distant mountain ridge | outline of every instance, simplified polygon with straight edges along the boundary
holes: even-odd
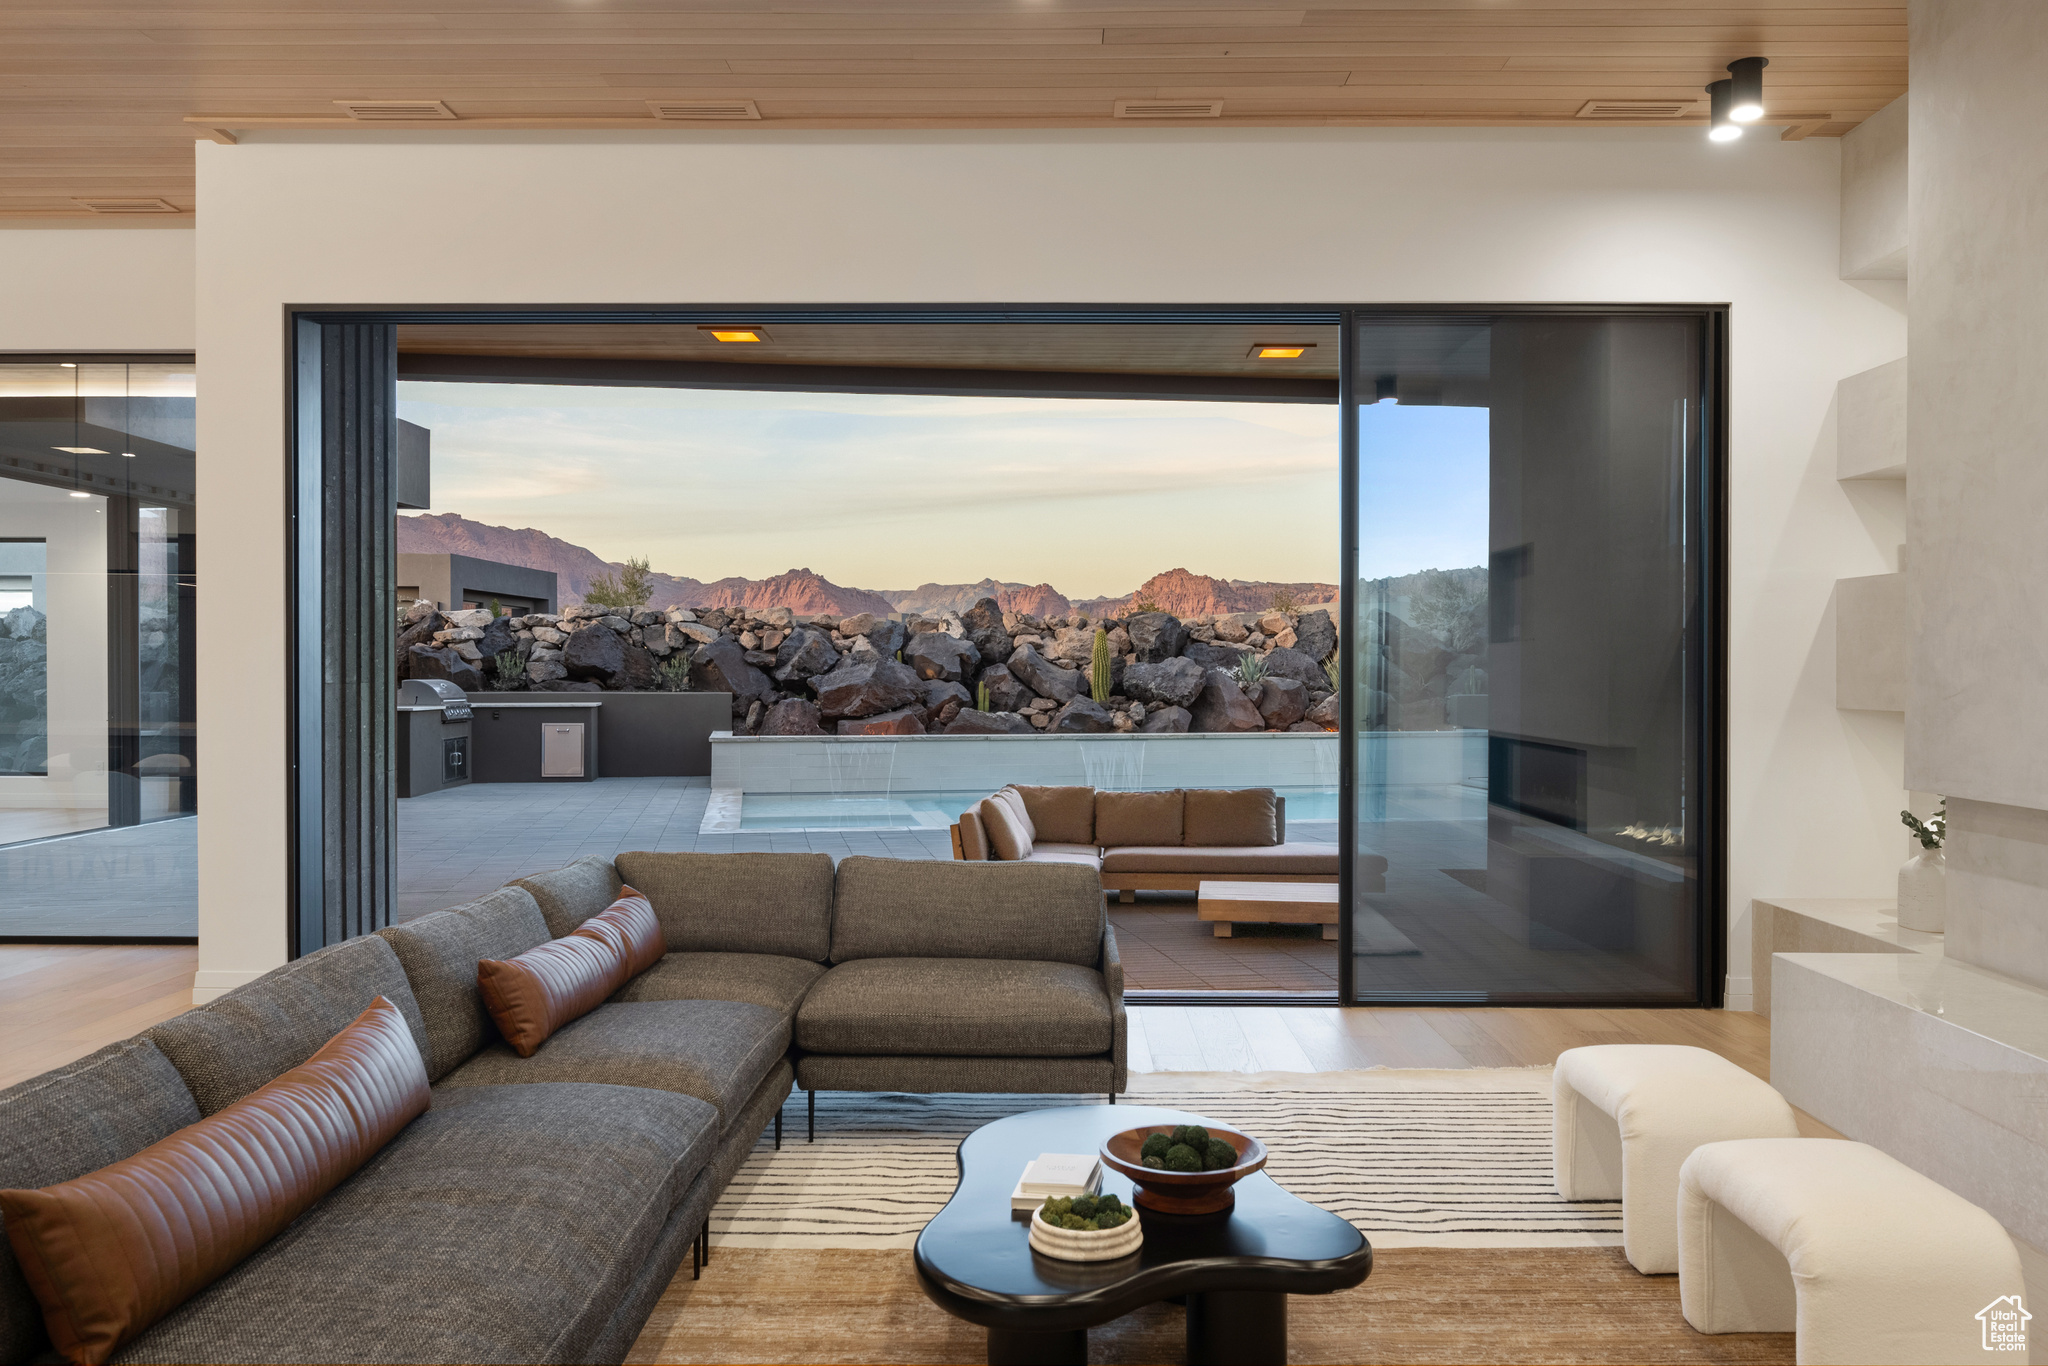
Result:
[[[747,608],[756,611],[780,605],[799,615],[847,615],[862,612],[937,615],[961,612],[984,597],[993,597],[1004,611],[1043,617],[1067,615],[1077,610],[1096,616],[1120,612],[1142,602],[1182,617],[1263,610],[1282,597],[1304,606],[1337,600],[1335,584],[1262,582],[1218,579],[1178,568],[1151,577],[1132,595],[1071,600],[1046,583],[1030,585],[986,578],[971,584],[927,583],[911,590],[871,590],[840,586],[804,567],[759,581],[736,576],[707,581],[653,572],[650,606]],[[458,554],[556,573],[560,606],[582,603],[593,578],[623,569],[586,549],[532,528],[514,529],[473,521],[454,513],[399,516],[396,548],[401,553]]]

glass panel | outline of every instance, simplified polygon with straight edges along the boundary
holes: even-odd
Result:
[[[181,937],[196,934],[195,763],[192,681],[195,574],[193,366],[189,362],[127,363],[0,364],[0,937]]]
[[[1356,1000],[1684,1002],[1698,998],[1700,663],[1693,640],[1700,568],[1692,545],[1702,417],[1702,324],[1696,316],[1504,316],[1367,320],[1357,333],[1359,568],[1353,606],[1356,808],[1353,927]]]

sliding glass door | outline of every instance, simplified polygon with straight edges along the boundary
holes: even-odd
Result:
[[[1706,517],[1712,501],[1712,312],[1358,315],[1350,343],[1356,415],[1355,566],[1349,586],[1351,990],[1355,1002],[1692,1003],[1709,999],[1718,919],[1705,892],[1716,785],[1710,752],[1712,681]]]

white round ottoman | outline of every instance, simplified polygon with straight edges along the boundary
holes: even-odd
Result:
[[[1559,1054],[1553,1074],[1553,1142],[1555,1187],[1565,1199],[1621,1199],[1626,1256],[1645,1275],[1678,1271],[1677,1199],[1680,1167],[1699,1144],[1731,1139],[1796,1137],[1798,1132],[1791,1108],[1768,1084],[1712,1051],[1686,1046],[1612,1045],[1575,1048]]]
[[[1698,1148],[1683,1165],[1679,1203],[1681,1308],[1688,1323],[1703,1333],[1795,1331],[1799,1363],[1943,1363],[2024,1360],[2026,1352],[1985,1346],[1999,1325],[1980,1316],[2013,1306],[2023,1291],[2020,1261],[2010,1238],[1992,1215],[1880,1151],[1862,1143],[1814,1139],[1761,1139],[1711,1143]]]

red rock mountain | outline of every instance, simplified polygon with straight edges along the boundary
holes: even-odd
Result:
[[[879,590],[899,612],[933,614],[964,611],[984,598],[994,598],[1002,610],[1042,616],[1067,614],[1072,610],[1070,601],[1047,583],[1028,585],[989,579],[970,584],[927,583],[914,590]]]
[[[1217,579],[1177,568],[1149,578],[1135,593],[1122,597],[1077,601],[1075,607],[1093,614],[1115,614],[1140,603],[1149,603],[1153,608],[1181,617],[1264,610],[1274,605],[1276,598],[1285,598],[1302,605],[1337,601],[1338,585],[1325,583],[1289,583]]]
[[[560,606],[580,603],[596,574],[615,573],[624,566],[601,560],[595,553],[532,528],[514,529],[479,523],[452,514],[400,516],[397,521],[397,549],[399,553],[458,554],[556,573]],[[734,576],[707,584],[692,578],[653,573],[650,606],[744,606],[752,609],[783,605],[798,614],[886,613],[895,610],[886,598],[863,590],[842,588],[807,569],[798,569],[760,582]]]

